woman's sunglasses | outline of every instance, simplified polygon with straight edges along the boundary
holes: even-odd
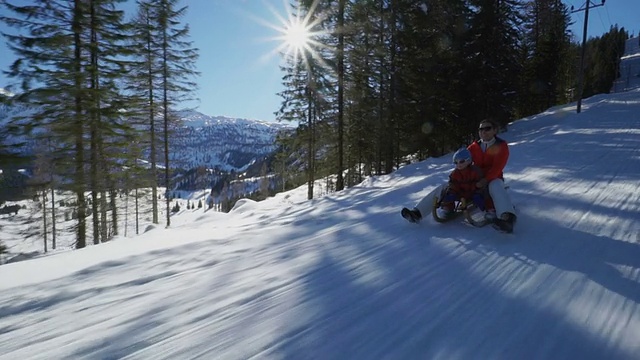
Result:
[[[468,160],[463,159],[461,160],[454,161],[454,164],[463,164]]]
[[[484,126],[486,127],[481,127],[477,130],[480,131],[488,131],[492,130],[493,127],[491,126]]]

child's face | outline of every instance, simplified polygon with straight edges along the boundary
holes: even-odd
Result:
[[[463,161],[459,160],[461,161],[456,161],[455,165],[456,167],[456,169],[460,170],[464,169],[470,165],[471,161],[468,160],[464,161]]]

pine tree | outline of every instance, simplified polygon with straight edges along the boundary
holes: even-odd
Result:
[[[4,143],[4,139],[8,139],[12,137],[13,132],[10,130],[14,127],[10,124],[0,129],[0,168],[5,171],[0,173],[0,205],[7,201],[14,191],[7,184],[8,179],[4,174],[8,169],[19,168],[32,161],[32,158],[21,153],[19,151],[22,145],[21,143],[8,145]]]
[[[133,21],[134,33],[132,46],[137,46],[139,50],[132,65],[131,75],[128,81],[128,91],[139,95],[138,104],[135,108],[139,110],[140,123],[146,122],[148,129],[147,145],[149,150],[150,173],[148,179],[152,192],[152,223],[159,224],[158,211],[158,194],[157,171],[158,154],[157,150],[159,141],[156,121],[159,104],[157,88],[159,83],[159,72],[156,66],[160,59],[154,39],[159,31],[157,25],[157,21],[154,21],[154,9],[151,2],[145,2],[137,1],[138,7],[137,14]]]
[[[44,247],[44,252],[48,252],[48,236],[49,232],[47,220],[47,193],[51,190],[51,222],[52,228],[51,232],[52,238],[52,248],[55,249],[56,245],[56,227],[55,185],[55,166],[56,162],[52,156],[56,152],[51,148],[52,142],[46,139],[41,139],[36,143],[35,152],[35,157],[33,169],[33,175],[29,180],[29,186],[33,188],[37,198],[41,199],[41,203],[43,227],[41,233],[43,237]]]
[[[419,152],[421,157],[427,156],[437,156],[459,145],[461,133],[467,132],[469,127],[462,114],[463,103],[466,99],[460,96],[466,92],[466,85],[461,78],[464,67],[462,51],[466,35],[469,12],[463,1],[432,1],[427,5],[416,6],[412,1],[399,1],[398,8],[400,29],[397,34],[397,54],[396,58],[399,88],[397,98],[397,112],[400,119],[400,136],[403,140],[401,146],[405,154]]]
[[[2,255],[8,253],[8,249],[2,242],[2,240],[0,240],[0,264],[4,263],[3,262],[2,259]],[[1,226],[0,228],[1,230]]]
[[[25,34],[7,36],[19,59],[12,65],[9,75],[22,81],[22,97],[37,111],[20,122],[25,131],[36,134],[46,132],[53,142],[53,159],[57,159],[55,169],[58,176],[74,179],[72,186],[78,199],[77,248],[86,246],[85,191],[90,190],[93,219],[93,243],[99,243],[118,233],[116,195],[119,184],[118,170],[126,157],[120,149],[137,136],[135,128],[125,122],[126,113],[121,110],[132,104],[132,97],[124,96],[120,86],[122,78],[127,76],[128,62],[123,59],[131,55],[131,47],[124,46],[130,30],[123,21],[124,13],[115,7],[123,0],[89,0],[63,4],[38,1],[32,6],[4,5],[16,16],[3,18],[9,25],[29,29]],[[107,214],[111,210],[111,225],[108,224]]]
[[[283,78],[284,91],[279,94],[283,99],[281,109],[275,114],[279,120],[299,122],[301,128],[299,133],[305,137],[306,149],[303,150],[306,156],[305,170],[307,175],[308,195],[309,199],[313,198],[313,188],[317,173],[317,153],[321,150],[335,162],[331,172],[335,173],[337,141],[334,128],[337,118],[335,104],[337,83],[335,76],[335,46],[334,9],[331,1],[317,1],[299,0],[297,6],[292,6],[294,12],[293,17],[304,19],[312,37],[304,49],[295,49],[287,54],[283,54],[285,65],[281,68],[286,74]]]
[[[346,30],[345,23],[345,14],[346,0],[339,0],[338,5],[339,9],[338,11],[337,30],[338,44],[336,56],[337,58],[337,72],[338,82],[337,97],[338,107],[337,111],[338,121],[337,127],[338,145],[338,154],[336,191],[340,191],[344,189],[344,180],[343,176],[344,168],[344,146],[345,115],[344,111],[345,71],[345,34]]]
[[[145,0],[138,3],[140,7],[147,9],[150,23],[148,30],[152,35],[149,39],[148,50],[155,54],[153,63],[149,63],[149,75],[157,74],[157,77],[152,77],[153,87],[158,89],[160,117],[163,128],[162,133],[164,152],[164,183],[167,192],[171,190],[169,152],[169,141],[171,127],[177,120],[173,112],[175,106],[185,101],[192,100],[192,94],[196,89],[196,85],[193,79],[198,73],[195,69],[195,62],[198,56],[197,49],[193,48],[192,42],[187,40],[189,35],[189,26],[181,26],[179,21],[186,11],[187,7],[178,8],[179,0],[169,0],[149,1]],[[166,227],[170,226],[170,200],[166,198]]]
[[[49,131],[51,136],[65,155],[62,159],[72,159],[61,166],[72,170],[67,175],[72,181],[71,186],[77,197],[78,224],[76,228],[76,248],[86,247],[85,198],[86,183],[85,178],[85,121],[88,93],[85,87],[87,76],[86,70],[87,62],[83,53],[86,43],[82,35],[86,29],[86,4],[80,0],[76,0],[65,5],[44,0],[37,0],[28,6],[17,6],[7,2],[1,3],[13,16],[3,16],[0,20],[10,26],[22,30],[20,34],[3,34],[8,41],[9,46],[18,58],[11,66],[8,76],[20,81],[22,92],[18,99],[25,102],[35,110],[28,118],[18,120],[25,134],[31,133],[35,128],[41,131]]]
[[[124,163],[127,156],[121,150],[137,132],[132,126],[124,121],[122,109],[131,105],[130,98],[124,95],[120,80],[128,75],[128,63],[123,58],[132,54],[132,49],[126,42],[130,34],[130,27],[124,23],[124,13],[115,6],[122,0],[89,0],[88,5],[88,27],[89,39],[87,52],[89,56],[89,91],[88,96],[90,100],[89,113],[90,153],[90,183],[92,202],[94,244],[105,241],[111,236],[118,234],[118,223],[116,199],[118,176],[120,164]],[[111,211],[111,233],[108,233],[107,212]]]
[[[628,37],[628,33],[623,28],[619,29],[617,26],[612,26],[609,31],[601,36],[590,39],[586,44],[585,79],[583,98],[600,93],[608,93],[611,89],[614,81],[619,75],[619,68],[620,58],[624,51],[625,42]]]
[[[315,157],[314,136],[314,132],[315,126],[311,101],[311,95],[309,75],[304,69],[302,60],[297,59],[297,62],[292,64],[293,59],[286,59],[290,63],[281,69],[286,73],[283,78],[283,84],[286,89],[278,94],[283,98],[282,104],[280,109],[276,114],[277,121],[298,121],[299,125],[296,131],[298,136],[302,136],[305,140],[306,146],[306,150],[299,149],[307,154],[305,168],[307,173],[308,195],[309,200],[313,198],[314,162]]]
[[[470,19],[471,28],[468,34],[468,41],[465,45],[465,57],[468,61],[468,66],[465,70],[464,81],[469,85],[465,95],[467,99],[465,106],[467,110],[465,117],[471,119],[476,119],[475,123],[484,118],[491,118],[503,125],[514,117],[519,75],[522,69],[517,45],[521,42],[519,28],[521,24],[518,1],[512,0],[472,0],[471,4],[475,10]]]
[[[267,169],[267,165],[266,160],[261,167],[260,176],[260,199],[264,200],[265,199],[269,196],[269,186],[270,182]]]
[[[518,109],[518,116],[526,116],[540,112],[566,99],[564,94],[572,84],[566,82],[565,78],[561,76],[565,68],[569,67],[572,61],[569,55],[570,38],[568,31],[570,20],[567,7],[558,0],[533,0],[526,4],[523,42],[522,51],[522,62],[525,70],[522,77]]]
[[[377,68],[373,59],[377,53],[384,52],[383,45],[375,34],[375,25],[379,14],[378,9],[373,2],[358,2],[349,7],[346,23],[350,24],[350,29],[358,29],[358,31],[348,31],[349,36],[345,39],[346,43],[345,60],[350,70],[348,74],[345,96],[348,100],[345,111],[348,115],[346,126],[348,168],[358,165],[358,172],[360,179],[363,175],[371,175],[375,159],[378,128],[376,119],[378,110],[376,106],[377,89],[372,85],[376,83],[376,76]],[[364,168],[360,165],[364,164]]]

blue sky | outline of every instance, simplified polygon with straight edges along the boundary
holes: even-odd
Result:
[[[280,98],[277,94],[281,89],[281,78],[283,74],[278,67],[282,58],[274,51],[280,43],[273,39],[279,33],[266,24],[281,25],[280,17],[285,17],[287,7],[283,0],[183,0],[181,4],[188,5],[187,15],[181,20],[190,26],[191,39],[199,51],[200,56],[196,66],[202,75],[197,79],[199,86],[197,94],[201,101],[196,105],[199,111],[212,116],[221,115],[270,121],[275,119],[274,113],[280,105]],[[14,58],[2,39],[0,46],[0,69],[6,70]],[[125,9],[128,16],[135,11],[134,1],[130,1]],[[10,80],[0,73],[0,87],[6,86]],[[0,24],[0,31],[14,31]]]
[[[279,33],[265,24],[282,25],[278,17],[285,18],[288,0],[192,0],[181,2],[190,6],[183,21],[189,24],[194,45],[201,51],[197,66],[202,75],[197,79],[199,86],[197,92],[200,102],[194,105],[203,113],[213,116],[222,115],[271,121],[275,119],[274,112],[278,110],[282,99],[276,94],[282,90],[281,79],[283,73],[279,70],[280,56],[273,50],[280,44],[273,39]],[[605,6],[590,9],[588,36],[601,35],[616,23],[637,35],[640,30],[640,0],[607,0]],[[584,21],[584,11],[570,15],[575,24],[571,28],[576,35],[576,39],[581,40]],[[13,60],[13,56],[2,42],[0,46],[0,69],[6,69]],[[573,5],[577,9],[584,6],[586,0],[563,0],[569,6]],[[0,73],[0,87],[6,86],[9,80]],[[592,4],[599,4],[601,0],[592,0]],[[132,5],[126,9],[134,10]],[[7,31],[1,25],[0,30]]]
[[[600,35],[608,31],[610,27],[616,24],[620,27],[624,27],[630,34],[637,36],[640,32],[640,1],[636,0],[606,0],[604,6],[600,6],[603,0],[591,0],[591,5],[597,5],[598,7],[590,9],[589,13],[588,28],[588,36],[591,37]],[[574,23],[570,28],[581,42],[584,23],[585,11],[571,13],[571,18]],[[573,6],[574,10],[583,9],[587,0],[562,0],[569,7]]]

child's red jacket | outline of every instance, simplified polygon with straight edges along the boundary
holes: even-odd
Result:
[[[476,183],[483,178],[483,172],[479,167],[472,164],[463,169],[457,169],[453,170],[449,177],[449,192],[452,192],[460,198],[472,199],[473,195],[477,192]]]

